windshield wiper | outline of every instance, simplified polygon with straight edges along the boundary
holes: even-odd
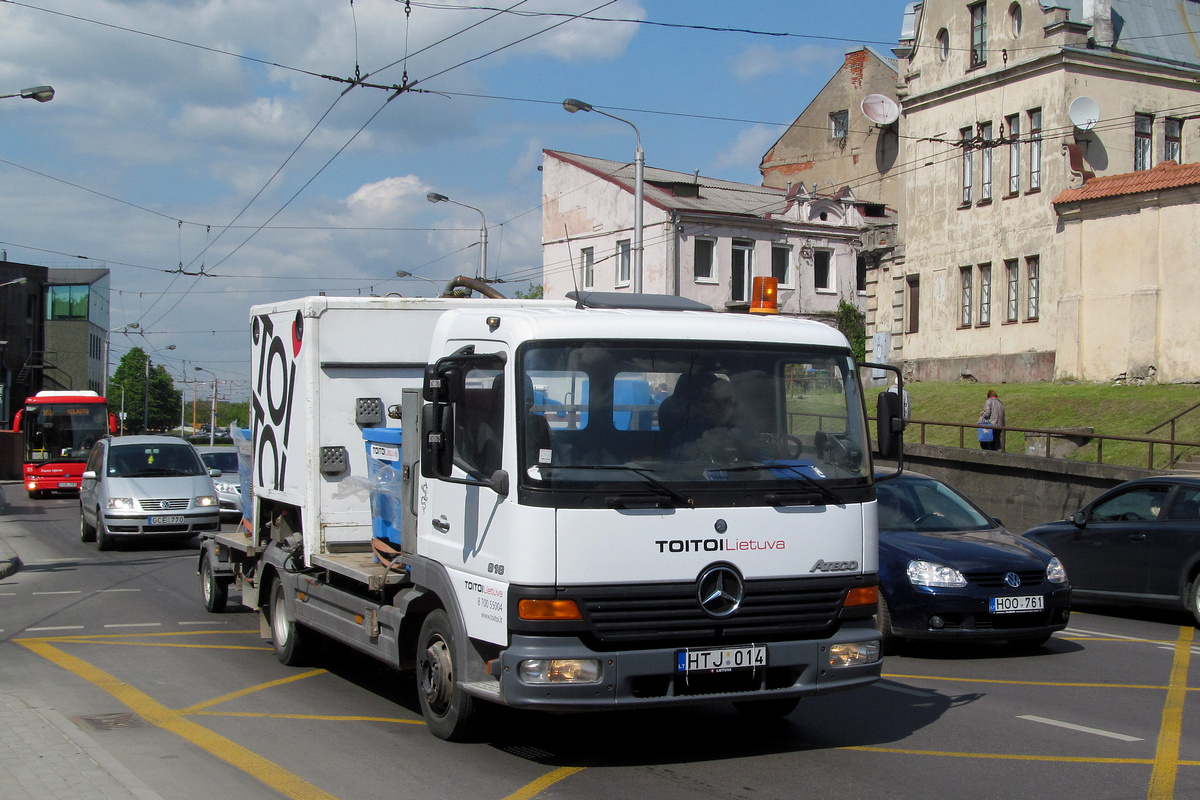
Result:
[[[689,507],[694,507],[694,500],[675,490],[652,475],[652,471],[646,468],[627,465],[581,465],[561,466],[550,467],[554,469],[603,471],[608,470],[630,472],[641,477],[645,485],[655,490],[663,497],[673,500],[679,505]],[[645,499],[636,496],[620,495],[614,495],[605,499],[610,507],[632,507],[645,504]],[[659,502],[654,502],[650,507],[665,507]]]
[[[786,474],[778,474],[778,477],[795,479],[810,487],[834,505],[842,505],[842,500],[830,490],[812,477],[798,470],[801,465],[764,463],[751,465],[733,466],[723,469],[727,472],[743,472],[773,470],[787,471]],[[778,505],[795,505],[808,500],[812,494],[784,493],[773,493],[765,496],[768,502]]]

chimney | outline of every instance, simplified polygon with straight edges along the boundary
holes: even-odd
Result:
[[[1092,26],[1089,35],[1089,46],[1113,47],[1114,42],[1114,32],[1112,7],[1111,0],[1083,0],[1083,22]]]

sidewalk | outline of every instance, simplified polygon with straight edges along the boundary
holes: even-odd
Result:
[[[0,694],[0,794],[7,800],[131,800],[162,800],[161,796],[147,786],[73,722],[43,703],[34,699],[25,700],[11,695]]]
[[[0,579],[6,578],[19,570],[21,563],[15,552],[10,548],[4,540],[0,538]],[[21,481],[2,481],[0,485],[0,519],[8,513],[8,507],[4,493],[13,486],[23,489]]]

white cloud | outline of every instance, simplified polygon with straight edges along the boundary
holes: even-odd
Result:
[[[836,51],[825,46],[805,45],[790,49],[778,49],[771,45],[762,44],[750,46],[729,60],[729,65],[732,72],[737,79],[744,82],[770,75],[785,73],[793,75],[804,75],[824,71],[831,74],[839,63]]]
[[[426,187],[414,174],[401,177],[390,177],[380,181],[362,186],[347,198],[345,202],[349,210],[356,219],[370,221],[394,218],[407,200],[424,195],[427,191]]]
[[[726,170],[731,168],[757,172],[757,167],[766,151],[779,137],[779,129],[761,125],[756,125],[742,130],[731,144],[717,155],[713,162],[714,171]],[[737,179],[747,183],[751,180],[743,177]]]

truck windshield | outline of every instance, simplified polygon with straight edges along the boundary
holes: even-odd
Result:
[[[518,362],[523,384],[520,394],[521,483],[532,492],[609,493],[608,505],[641,505],[648,496],[658,505],[837,502],[840,489],[871,486],[869,446],[856,372],[848,352],[772,344],[690,343],[673,347],[625,342],[546,342],[525,347]]]
[[[67,460],[80,461],[86,460],[93,444],[107,433],[108,427],[107,407],[102,403],[48,403],[26,405],[21,426],[24,449],[24,461],[29,462],[42,462]]]

